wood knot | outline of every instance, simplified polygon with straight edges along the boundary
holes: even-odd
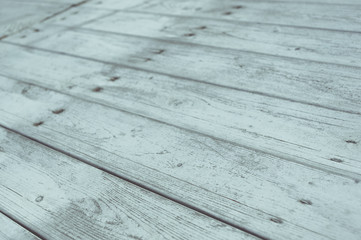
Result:
[[[231,15],[233,13],[229,11],[228,12],[224,12],[223,15]]]
[[[45,198],[43,196],[39,196],[35,199],[36,202],[40,202]]]
[[[236,9],[240,9],[244,7],[240,5],[235,5],[237,6],[234,6],[231,8]]]
[[[347,140],[344,142],[348,143],[357,144],[357,142],[353,140]]]

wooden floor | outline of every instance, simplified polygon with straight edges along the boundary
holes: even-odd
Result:
[[[322,239],[361,240],[361,0],[355,0],[181,0],[0,0],[0,240],[49,239],[140,240],[157,239],[264,239],[287,240],[294,239],[317,240]]]

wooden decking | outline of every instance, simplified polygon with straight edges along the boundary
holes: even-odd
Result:
[[[361,235],[361,0],[356,0],[282,0],[198,0],[88,0],[84,1],[68,0],[0,0],[0,239],[94,239],[98,240],[125,239],[145,240],[152,239],[278,239],[335,239],[360,240]]]

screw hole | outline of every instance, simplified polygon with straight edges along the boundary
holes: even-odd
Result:
[[[113,82],[119,79],[121,77],[115,76],[114,76],[110,78],[110,81],[114,81]]]
[[[164,49],[160,49],[160,50],[153,52],[156,54],[161,54],[166,51]]]
[[[299,201],[299,202],[305,205],[312,205],[312,202],[310,200],[302,199],[300,200]]]
[[[57,114],[59,114],[65,111],[64,109],[60,109],[52,111],[52,113]]]
[[[328,160],[330,160],[334,162],[340,163],[344,162],[344,161],[338,158],[331,158]]]
[[[97,87],[91,90],[94,92],[99,92],[103,90],[103,88],[99,87]]]
[[[270,218],[271,221],[279,224],[283,223],[283,221],[279,218]]]
[[[195,34],[193,33],[186,33],[188,34],[184,34],[184,36],[188,37],[195,36]]]
[[[201,26],[196,29],[198,29],[203,30],[207,28],[206,26]]]
[[[33,123],[33,126],[37,126],[36,127],[41,125],[45,122],[42,121],[38,121],[40,122]]]

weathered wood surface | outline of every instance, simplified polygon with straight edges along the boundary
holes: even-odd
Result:
[[[345,34],[344,32],[314,29],[310,28],[298,28],[283,26],[271,26],[264,24],[237,22],[239,23],[221,21],[209,19],[194,18],[156,14],[129,12],[109,12],[110,16],[98,20],[98,16],[105,11],[100,9],[98,14],[94,9],[84,8],[79,8],[77,18],[89,19],[93,16],[93,22],[83,25],[83,27],[93,29],[125,34],[164,39],[207,45],[217,47],[229,48],[268,54],[273,55],[284,56],[309,60],[342,64],[361,67],[361,49],[357,43],[361,42],[361,33],[351,33]],[[67,25],[72,28],[75,24],[71,21],[58,21],[57,24]]]
[[[34,1],[4,0],[0,0],[0,38],[3,38],[7,36],[15,33],[32,26],[37,23],[54,14],[69,7],[73,3],[80,2],[79,0],[57,1]]]
[[[25,229],[21,226],[16,223],[6,216],[4,214],[0,213],[0,239],[3,240],[41,240],[30,232]]]
[[[351,179],[315,169],[209,137],[163,124],[152,120],[119,111],[91,102],[84,101],[30,85],[21,83],[5,78],[1,78],[0,124],[85,160],[102,168],[138,182],[166,195],[207,212],[235,225],[243,227],[271,239],[289,239],[290,234],[295,239],[359,239],[361,208],[360,203],[361,191],[358,179]],[[101,92],[93,92],[94,95]]]
[[[51,0],[13,1],[0,0],[1,7],[40,5],[69,6],[42,19],[43,7],[36,18],[29,17],[27,28],[0,40],[0,163],[0,210],[16,222],[1,224],[5,216],[0,215],[0,237],[13,235],[18,238],[29,233],[26,228],[45,239],[195,239],[253,239],[258,236],[262,239],[359,239],[361,228],[361,158],[361,76],[360,49],[361,1],[348,0],[341,3],[331,0],[305,1],[252,0],[232,1],[202,0],[198,1],[122,0],[84,1],[71,5],[72,0],[60,2]],[[15,230],[3,233],[7,224]],[[15,14],[34,11],[30,7]]]
[[[52,29],[48,32],[46,28],[26,39],[12,37],[9,41],[98,60],[99,61],[116,63],[153,72],[166,74],[204,83],[209,83],[238,90],[290,101],[293,101],[360,115],[361,97],[361,68],[314,62],[297,59],[251,53],[229,49],[221,49],[205,46],[198,46],[152,39],[141,38],[133,36],[127,36],[106,32],[78,28],[61,32],[62,27],[48,26]]]
[[[237,229],[233,228],[197,212],[159,196],[88,165],[61,154],[8,131],[0,128],[0,145],[2,149],[0,153],[0,208],[41,235],[44,239],[102,239],[106,240],[115,239],[244,239],[250,240],[255,238]]]
[[[360,176],[361,168],[360,152],[361,120],[360,115],[334,111],[317,107],[249,93],[208,85],[203,85],[196,82],[182,80],[162,75],[121,68],[113,65],[100,63],[36,50],[27,51],[26,48],[1,44],[0,50],[4,56],[0,63],[3,67],[0,74],[24,81],[95,101],[122,110],[128,111],[177,126],[229,141],[250,148],[258,150],[293,161],[352,177]],[[91,90],[99,87],[100,91],[95,93]],[[73,66],[77,66],[75,75]]]
[[[360,14],[361,10],[361,2],[351,1],[347,4],[339,1],[329,2],[332,4],[325,4],[325,2],[319,1],[305,3],[304,1],[244,1],[240,0],[230,1],[208,0],[195,1],[191,0],[128,0],[124,1],[112,0],[108,1],[92,1],[87,5],[99,8],[116,9],[122,9],[128,11],[139,11],[146,12],[161,13],[194,17],[202,17],[214,19],[222,19],[234,21],[256,22],[280,25],[332,29],[332,30],[353,31],[360,32],[361,18]]]

